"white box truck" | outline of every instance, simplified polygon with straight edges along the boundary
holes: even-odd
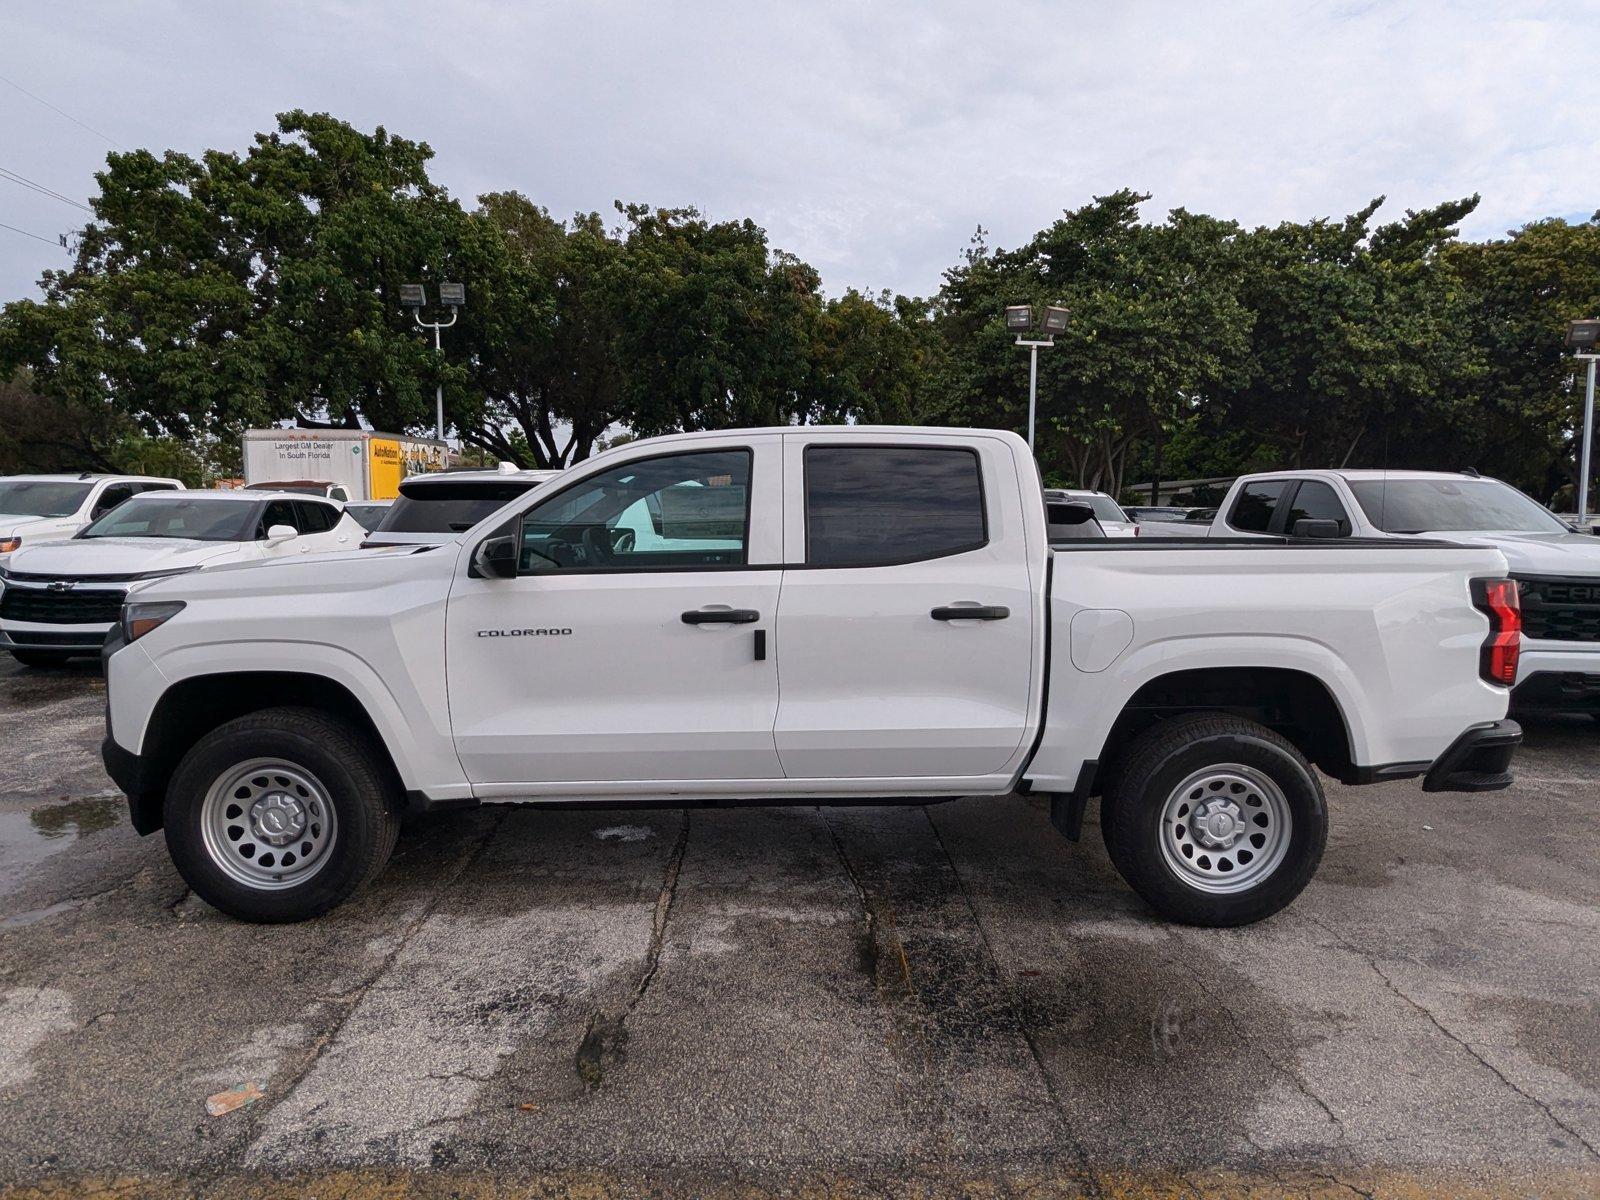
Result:
[[[449,450],[445,442],[363,430],[274,428],[245,431],[243,438],[244,481],[246,487],[268,484],[328,485],[324,494],[349,502],[395,499],[400,481],[411,475],[441,470],[448,465]]]

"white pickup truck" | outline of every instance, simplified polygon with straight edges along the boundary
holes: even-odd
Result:
[[[1151,542],[1097,539],[1050,541],[1039,476],[1026,445],[1012,433],[891,427],[798,428],[683,435],[626,444],[507,504],[447,545],[219,569],[139,586],[107,644],[108,730],[103,756],[142,833],[162,827],[177,867],[197,893],[222,911],[257,922],[305,919],[338,904],[386,862],[403,812],[522,800],[576,805],[907,802],[1021,791],[1044,795],[1058,828],[1076,838],[1086,801],[1099,795],[1103,835],[1116,868],[1157,911],[1180,922],[1236,926],[1276,912],[1308,883],[1322,854],[1328,821],[1318,770],[1351,784],[1421,776],[1428,791],[1504,788],[1520,730],[1504,718],[1517,644],[1515,593],[1498,550],[1419,542]]]

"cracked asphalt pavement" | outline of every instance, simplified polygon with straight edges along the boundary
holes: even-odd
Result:
[[[495,807],[410,821],[381,880],[335,914],[300,926],[254,927],[227,920],[187,893],[159,838],[137,838],[97,757],[104,689],[94,666],[36,671],[0,665],[0,1054],[0,1192],[9,1195],[492,1196],[1600,1195],[1600,728],[1586,721],[1530,721],[1514,789],[1490,796],[1427,796],[1414,783],[1328,789],[1334,824],[1320,875],[1290,910],[1256,927],[1219,932],[1156,921],[1107,864],[1092,811],[1079,847],[1061,840],[1039,802],[1020,797],[905,808],[559,811]],[[263,1097],[221,1117],[207,1115],[207,1097],[254,1083]]]

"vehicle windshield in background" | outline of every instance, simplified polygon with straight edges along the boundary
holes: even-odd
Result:
[[[1093,508],[1096,518],[1101,521],[1112,521],[1126,523],[1129,519],[1119,506],[1110,497],[1101,495],[1089,496],[1069,496],[1068,500],[1080,500],[1087,503]]]
[[[78,510],[92,489],[92,484],[71,482],[23,481],[0,481],[0,514],[34,517],[69,517]]]
[[[1369,522],[1386,533],[1407,533],[1487,531],[1546,533],[1570,532],[1568,526],[1546,509],[1517,490],[1495,480],[1450,479],[1352,480],[1350,486]]]
[[[376,528],[390,507],[389,503],[348,503],[343,511],[360,524],[362,528],[370,532]]]
[[[83,538],[128,537],[190,539],[208,541],[249,541],[254,537],[259,505],[235,500],[199,497],[171,498],[159,496],[133,497],[93,523],[78,536]]]
[[[403,533],[454,534],[466,531],[490,514],[538,485],[527,481],[488,483],[431,483],[406,490],[395,500],[372,533]]]

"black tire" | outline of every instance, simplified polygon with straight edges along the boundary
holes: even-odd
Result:
[[[390,768],[367,736],[339,717],[314,709],[283,707],[258,711],[225,723],[199,740],[182,759],[169,784],[164,807],[164,832],[171,857],[185,881],[207,903],[230,916],[250,922],[277,923],[301,921],[323,914],[349,897],[382,869],[393,849],[400,825],[400,796]],[[206,795],[231,770],[255,759],[279,761],[310,773],[323,787],[334,815],[330,843],[323,852],[321,866],[303,882],[275,890],[242,882],[223,869],[208,850],[202,827]]]
[[[1163,917],[1183,924],[1222,927],[1246,925],[1277,913],[1300,893],[1316,872],[1326,841],[1328,818],[1323,791],[1313,768],[1294,746],[1274,732],[1254,722],[1225,714],[1193,714],[1162,722],[1141,734],[1128,748],[1102,815],[1108,850],[1114,865],[1133,889]],[[1232,763],[1260,773],[1277,786],[1289,816],[1287,844],[1277,865],[1243,890],[1225,893],[1208,891],[1173,867],[1163,852],[1162,810],[1181,784],[1209,766],[1224,767]]]
[[[17,662],[26,667],[39,669],[50,668],[58,668],[66,665],[73,656],[66,653],[35,650],[13,650],[9,652]]]

